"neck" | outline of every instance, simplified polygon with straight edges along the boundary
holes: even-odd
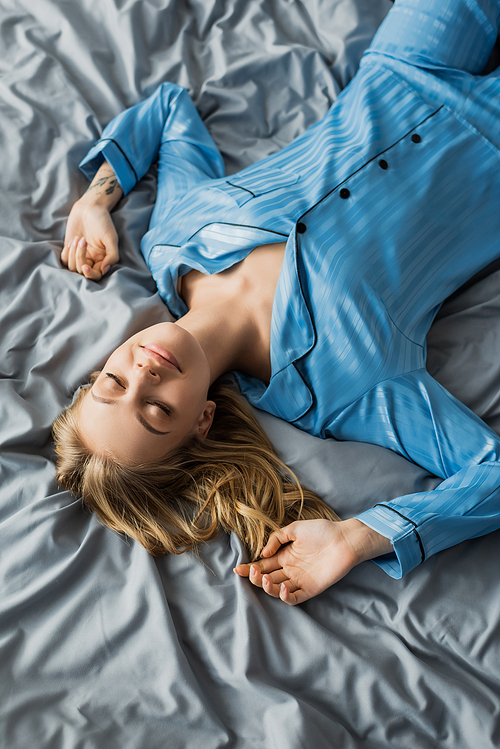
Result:
[[[190,311],[177,322],[194,336],[204,351],[210,367],[212,382],[225,372],[235,369],[268,382],[271,376],[270,349],[273,302],[285,252],[285,242],[259,246],[251,251],[244,259],[218,274],[206,275],[196,270],[192,270],[182,277],[179,284],[179,292]]]
[[[232,300],[223,300],[193,307],[175,323],[190,332],[203,349],[209,365],[211,384],[224,373],[235,369],[263,379],[268,379],[269,350],[259,357],[259,333],[250,315],[245,315],[243,310]]]

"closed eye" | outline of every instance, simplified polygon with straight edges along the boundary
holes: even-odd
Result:
[[[162,403],[154,401],[148,401],[148,405],[151,405],[156,407],[163,411],[166,415],[171,416],[172,414],[172,410]],[[125,390],[126,387],[119,377],[114,374],[115,373],[107,372],[104,374],[109,378],[115,381],[119,386]]]
[[[172,412],[166,405],[161,403],[152,401],[148,401],[149,405],[152,405],[157,407],[163,411],[163,412],[169,416],[171,416]]]
[[[109,372],[105,372],[107,378],[108,377],[114,380],[118,385],[124,389],[126,389],[125,386],[121,380],[114,374]]]

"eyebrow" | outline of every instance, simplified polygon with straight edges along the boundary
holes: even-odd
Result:
[[[154,429],[142,416],[140,413],[136,413],[135,415],[140,424],[148,431],[153,434],[162,436],[170,433],[170,431],[165,431],[165,432]],[[101,403],[112,405],[115,403],[115,400],[101,397],[94,394],[91,388],[90,393],[94,401]]]

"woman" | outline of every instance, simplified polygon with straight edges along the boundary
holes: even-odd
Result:
[[[389,12],[354,78],[323,119],[278,153],[226,179],[218,151],[184,90],[166,83],[147,100],[114,119],[80,165],[93,183],[71,212],[62,259],[69,268],[97,281],[118,258],[117,238],[108,212],[158,158],[158,191],[150,228],[140,245],[160,293],[177,320],[139,332],[116,351],[56,427],[62,484],[99,500],[99,516],[111,526],[137,537],[154,551],[182,548],[193,518],[181,500],[176,518],[158,505],[158,496],[167,493],[164,506],[176,506],[180,496],[165,479],[166,466],[189,487],[188,501],[198,492],[204,497],[197,519],[208,539],[219,523],[238,532],[254,552],[263,534],[252,521],[269,515],[268,529],[292,517],[313,517],[273,531],[256,564],[239,566],[236,571],[288,603],[300,603],[337,581],[359,562],[373,557],[390,576],[401,576],[438,550],[499,528],[500,439],[431,378],[425,368],[425,336],[442,301],[498,255],[499,138],[498,134],[500,75],[480,76],[498,34],[499,2],[455,0],[402,0]],[[315,435],[376,443],[394,450],[444,479],[435,490],[397,498],[339,523],[309,495],[301,510],[300,492],[291,493],[290,509],[270,491],[259,501],[254,485],[249,503],[234,491],[219,500],[212,473],[231,451],[234,465],[250,448],[242,424],[259,437],[247,416],[231,407],[218,419],[225,398],[213,400],[208,388],[229,370],[237,370],[240,387],[251,402]],[[156,531],[150,517],[159,515],[164,519]],[[71,438],[75,460],[66,457]],[[110,497],[122,510],[110,510]],[[274,457],[271,469],[283,471]]]

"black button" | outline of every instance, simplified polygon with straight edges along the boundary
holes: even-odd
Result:
[[[382,169],[386,170],[388,168],[388,164],[386,160],[382,159],[379,161],[379,165]]]
[[[297,225],[297,232],[302,234],[306,232],[306,228],[307,228],[305,224],[301,222],[300,221]]]
[[[421,141],[421,137],[419,134],[415,133],[413,135],[412,133],[411,140],[415,143],[420,143]]]
[[[344,199],[346,199],[350,197],[350,191],[346,188],[342,188],[339,193],[341,198]]]

